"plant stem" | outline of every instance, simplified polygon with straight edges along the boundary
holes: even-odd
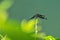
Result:
[[[35,25],[35,40],[37,40],[38,28],[38,18],[36,18]]]

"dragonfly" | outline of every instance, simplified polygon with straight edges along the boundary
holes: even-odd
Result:
[[[48,19],[44,16],[46,15],[37,14],[33,15],[30,19],[37,18],[46,19],[46,20]]]

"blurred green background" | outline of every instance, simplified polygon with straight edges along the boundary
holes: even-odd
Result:
[[[30,39],[30,37],[28,37],[29,36],[23,33],[23,36],[21,37],[20,35],[22,35],[22,33],[20,34],[19,32],[20,32],[20,30],[19,31],[18,30],[13,29],[14,27],[13,26],[15,26],[16,27],[18,25],[19,26],[19,24],[21,22],[21,20],[26,19],[28,20],[30,17],[32,17],[34,14],[39,13],[39,14],[45,15],[48,18],[48,20],[42,20],[42,32],[45,32],[47,35],[51,35],[54,36],[55,38],[60,38],[60,22],[59,21],[60,21],[60,0],[14,0],[14,3],[12,6],[8,11],[9,12],[9,19],[13,20],[7,23],[8,24],[7,26],[9,26],[10,27],[9,25],[13,22],[12,26],[11,27],[13,27],[12,30],[7,30],[13,33],[8,33],[7,31],[8,35],[11,36],[12,39],[14,39],[14,40],[19,40],[18,36],[20,36],[22,40],[23,39],[24,40],[23,38],[25,37],[25,40],[27,39],[27,40]],[[31,38],[31,40],[33,40],[33,38]],[[15,21],[13,19],[16,19]],[[14,32],[17,32],[17,33],[14,33]],[[16,22],[17,20],[18,22]],[[8,23],[10,23],[10,24],[8,24]],[[16,34],[18,34],[17,36]],[[14,37],[15,35],[16,37]],[[17,37],[17,39],[15,39]],[[1,0],[0,1],[1,2]],[[16,23],[16,25],[15,24]],[[14,30],[12,31],[12,30]],[[13,31],[15,31],[13,32]],[[23,37],[23,36],[25,36]],[[11,23],[10,23],[11,22]],[[15,22],[15,23],[14,23]],[[19,22],[19,23],[18,22]],[[3,33],[3,32],[2,32]],[[26,36],[27,36],[27,37]],[[13,37],[14,37],[14,38]],[[28,37],[28,38],[27,37]]]
[[[19,21],[23,19],[28,19],[33,16],[33,15],[37,13],[45,15],[48,19],[49,20],[42,20],[42,29],[46,34],[56,36],[54,37],[60,38],[60,0],[15,0],[15,2],[13,6],[9,9],[10,15],[9,13],[10,17],[10,18],[14,19],[18,19]]]

